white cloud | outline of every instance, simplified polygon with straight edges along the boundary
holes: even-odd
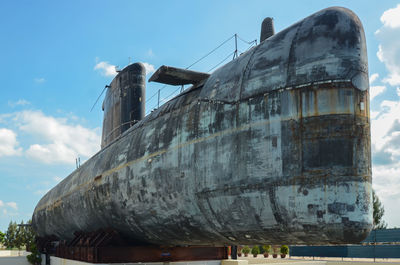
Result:
[[[113,77],[117,74],[116,70],[116,66],[108,63],[109,62],[104,61],[100,61],[102,62],[99,62],[95,65],[94,70],[98,70],[100,71],[102,75],[109,77]]]
[[[38,190],[34,191],[34,194],[43,196],[44,195],[49,191],[51,190],[49,189],[40,189],[42,190]]]
[[[371,136],[372,164],[373,186],[382,202],[385,208],[385,213],[383,219],[391,226],[400,226],[400,215],[398,211],[398,207],[400,195],[400,181],[399,183],[400,172],[400,89],[395,89],[399,98],[390,93],[385,93],[386,99],[380,98],[380,102],[375,100],[373,104],[379,104],[378,108],[371,112]],[[388,73],[382,80],[387,86],[379,85],[371,86],[370,91],[370,97],[372,99],[383,92],[391,86],[400,85],[400,4],[397,7],[384,12],[381,18],[383,25],[375,34],[380,42],[377,54],[378,58],[386,67]],[[374,74],[370,76],[370,85],[379,78],[379,74]]]
[[[153,49],[149,49],[147,52],[147,55],[150,57],[154,57],[155,55],[153,51],[151,50]]]
[[[7,202],[6,205],[9,206],[9,207],[14,209],[15,210],[19,209],[18,208],[17,203],[15,202]]]
[[[389,9],[384,12],[380,19],[382,23],[383,23],[385,27],[394,28],[399,28],[400,26],[400,4],[398,4],[395,8]]]
[[[45,78],[34,78],[34,81],[37,83],[44,83],[46,81]]]
[[[18,210],[18,206],[16,202],[3,202],[1,199],[0,201],[0,208],[5,207],[11,208],[15,210]],[[3,211],[4,213],[4,210],[7,211],[5,208]]]
[[[0,122],[14,129],[0,128],[0,156],[8,156],[25,154],[28,157],[44,163],[58,163],[75,164],[75,159],[80,157],[82,161],[90,157],[100,149],[100,141],[99,128],[90,129],[79,124],[80,120],[69,115],[64,118],[58,118],[46,115],[42,111],[26,110],[13,113],[3,114],[0,115]],[[13,131],[17,131],[24,136],[24,144],[27,144],[24,153],[17,140],[17,134]]]
[[[14,120],[20,130],[32,136],[36,139],[37,143],[32,143],[26,152],[27,156],[39,161],[46,163],[61,163],[74,164],[77,157],[87,158],[91,156],[99,150],[100,142],[100,137],[96,129],[89,129],[77,124],[70,124],[68,120],[64,118],[56,118],[51,116],[47,116],[40,111],[23,111],[15,114]]]
[[[97,62],[94,68],[94,70],[96,70],[100,71],[103,76],[112,77],[116,76],[117,74],[116,68],[117,66],[111,64],[105,61],[100,61],[99,63],[99,58],[96,57],[96,62]],[[155,68],[154,65],[151,64],[146,62],[142,62],[145,67],[146,71],[146,75],[151,74],[155,72]]]
[[[379,60],[384,63],[389,73],[388,76],[383,79],[384,82],[388,83],[393,86],[400,84],[400,4],[396,7],[385,11],[381,17],[381,19],[383,26],[375,33],[380,42],[378,49],[377,55]]]
[[[400,162],[390,166],[382,165],[374,165],[372,170],[373,176],[373,186],[384,206],[385,212],[383,218],[389,225],[389,227],[397,226],[398,227],[400,223],[400,216],[398,210],[400,194],[400,182],[398,181],[400,174]]]
[[[8,102],[8,105],[11,107],[22,106],[29,105],[30,103],[30,102],[24,99],[19,99],[19,100],[15,102],[11,101]]]
[[[371,145],[373,162],[372,167],[373,181],[373,185],[385,208],[385,212],[384,219],[388,222],[389,226],[400,226],[400,215],[397,210],[400,196],[400,182],[398,181],[400,176],[400,98],[394,99],[381,101],[378,110],[371,112]],[[381,17],[382,27],[375,33],[380,43],[378,47],[377,57],[385,66],[389,74],[381,80],[391,86],[400,85],[400,4],[395,7],[384,12]],[[372,99],[385,90],[387,86],[371,86],[370,95]],[[380,77],[374,73],[370,78],[370,83],[372,83]],[[397,95],[400,97],[400,89],[396,89]]]
[[[370,100],[371,100],[386,90],[386,87],[384,86],[371,86],[370,89]]]
[[[10,113],[6,113],[4,114],[0,114],[0,123],[6,123],[6,122],[9,118],[13,116],[14,115]]]
[[[17,136],[16,133],[9,129],[5,128],[0,128],[0,157],[3,156],[13,156],[20,155],[22,151],[22,148],[18,147],[19,144],[17,140]]]
[[[384,100],[380,105],[379,111],[371,113],[371,128],[372,152],[373,164],[372,168],[373,178],[373,185],[378,195],[381,199],[386,209],[384,219],[388,222],[390,226],[394,225],[399,226],[400,222],[400,216],[397,211],[398,203],[400,196],[400,182],[398,181],[400,176],[400,99],[398,100]]]
[[[378,152],[383,151],[387,152],[397,147],[399,151],[400,149],[400,101],[394,101],[384,100],[381,104],[379,114],[375,118],[371,120],[371,128],[372,144],[374,149]],[[399,141],[395,140],[398,139]]]
[[[383,82],[388,83],[393,86],[400,85],[400,67],[399,63],[400,55],[400,37],[395,36],[397,37],[393,37],[393,41],[387,40],[382,40],[383,44],[379,45],[379,49],[377,53],[379,60],[384,63],[389,73],[389,75],[383,79]],[[394,34],[400,34],[400,30],[395,30],[399,31]],[[398,38],[398,40],[395,39]]]
[[[63,180],[63,178],[58,176],[55,176],[53,179],[54,181],[58,183],[59,182]]]
[[[370,87],[370,100],[372,101],[376,96],[380,94],[386,90],[386,87],[384,86],[372,86],[373,83],[379,78],[379,74],[377,73],[375,73],[371,75],[369,79]]]
[[[377,73],[375,73],[371,75],[369,79],[370,84],[371,84],[376,80],[377,80],[378,77],[379,79],[379,74]]]
[[[142,62],[145,67],[146,71],[146,75],[150,74],[155,72],[155,68],[154,65],[150,64],[146,62]]]

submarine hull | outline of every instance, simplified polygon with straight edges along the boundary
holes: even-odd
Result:
[[[168,246],[284,243],[297,244],[358,243],[367,236],[372,226],[372,213],[368,71],[364,33],[359,19],[349,10],[342,8],[327,8],[272,36],[235,60],[218,69],[202,84],[194,87],[166,103],[130,128],[118,139],[104,148],[45,195],[38,204],[33,215],[33,226],[39,237],[54,236],[61,240],[71,240],[77,231],[94,231],[98,229],[113,228],[132,242]]]

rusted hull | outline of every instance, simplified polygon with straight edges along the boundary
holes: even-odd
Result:
[[[214,72],[202,87],[196,87],[168,102],[131,128],[117,141],[103,149],[44,196],[35,209],[33,225],[39,236],[54,235],[63,240],[72,240],[74,231],[90,231],[111,227],[130,241],[168,246],[278,243],[289,242],[293,244],[350,243],[361,241],[369,232],[372,222],[369,107],[367,62],[364,32],[358,19],[351,11],[341,8],[331,8],[319,12],[268,39],[242,56]]]

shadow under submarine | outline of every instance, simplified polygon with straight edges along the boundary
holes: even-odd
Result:
[[[322,10],[274,35],[271,18],[263,22],[260,44],[210,74],[164,66],[160,67],[149,80],[174,85],[193,84],[193,86],[145,116],[145,69],[142,63],[131,64],[117,74],[108,88],[103,105],[104,117],[101,150],[52,189],[40,200],[33,214],[33,228],[42,239],[50,236],[59,240],[72,240],[76,231],[92,232],[101,229],[112,228],[129,241],[144,244],[176,246],[216,246],[246,244],[271,244],[285,242],[298,244],[358,243],[370,233],[372,222],[371,171],[368,72],[365,36],[361,22],[353,12],[344,8],[335,7]]]

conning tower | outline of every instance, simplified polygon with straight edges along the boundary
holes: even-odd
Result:
[[[145,114],[145,83],[146,71],[144,65],[141,63],[134,63],[124,68],[112,81],[108,88],[103,104],[104,115],[101,148],[103,148],[109,144],[138,121],[144,118]]]
[[[274,18],[268,17],[264,19],[262,23],[260,37],[260,42],[262,42],[266,39],[274,35],[275,33],[273,19]]]

